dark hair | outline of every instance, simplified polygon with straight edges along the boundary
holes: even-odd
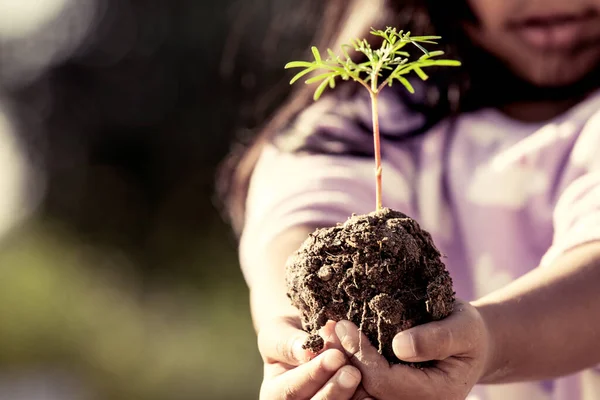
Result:
[[[466,22],[477,24],[476,18],[465,0],[328,0],[315,41],[319,48],[337,48],[350,38],[367,37],[369,29],[393,26],[416,35],[441,35],[443,48],[448,56],[462,60],[464,66],[458,69],[448,68],[436,71],[427,82],[426,90],[435,92],[433,96],[426,96],[418,101],[400,89],[394,91],[410,109],[425,116],[426,124],[402,136],[402,140],[422,133],[442,119],[458,113],[501,103],[514,92],[505,88],[513,86],[506,83],[516,79],[499,61],[484,51],[473,46],[466,36],[461,26]],[[236,233],[240,233],[243,227],[245,204],[250,178],[263,146],[281,135],[299,113],[311,103],[314,87],[299,85],[292,89],[287,101],[266,124],[250,145],[238,147],[223,164],[218,177],[218,191],[227,215]],[[351,97],[355,86],[335,91],[343,96]],[[519,95],[524,95],[523,86],[520,86]],[[364,131],[371,133],[367,126]],[[477,70],[473,69],[472,65],[477,65]]]

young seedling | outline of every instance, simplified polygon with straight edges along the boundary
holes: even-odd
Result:
[[[376,210],[380,210],[382,206],[382,173],[378,106],[378,96],[383,89],[392,86],[397,80],[411,93],[416,92],[406,76],[412,72],[423,80],[428,80],[428,75],[422,69],[437,66],[461,66],[459,61],[436,58],[443,55],[443,51],[428,51],[420,44],[438,44],[434,41],[442,38],[438,36],[419,36],[411,37],[410,32],[397,31],[396,28],[389,27],[384,30],[371,30],[371,34],[382,38],[382,43],[380,49],[372,49],[367,39],[359,39],[353,40],[351,45],[345,45],[341,47],[342,55],[335,54],[331,49],[327,49],[328,58],[323,60],[319,50],[313,46],[312,51],[315,61],[294,61],[287,64],[285,68],[302,68],[303,70],[295,75],[289,84],[293,84],[305,76],[314,72],[322,72],[306,80],[307,85],[320,82],[314,93],[314,101],[318,100],[327,87],[335,88],[337,79],[346,80],[352,80],[362,85],[370,95],[373,125],[376,180]],[[403,49],[409,44],[415,46],[423,53],[421,57],[415,60],[410,61],[410,54]],[[356,64],[348,53],[349,48],[362,55],[367,60]]]
[[[430,235],[414,220],[400,212],[382,207],[382,174],[378,106],[378,97],[382,90],[399,81],[412,94],[415,90],[406,76],[413,72],[423,80],[428,78],[423,69],[436,66],[460,66],[458,61],[437,58],[444,52],[425,50],[423,44],[436,44],[437,36],[414,37],[394,28],[382,30],[372,30],[371,34],[381,38],[382,45],[374,50],[365,39],[354,40],[351,45],[343,45],[339,56],[328,48],[328,58],[324,60],[317,48],[313,47],[314,62],[296,61],[287,64],[285,68],[303,68],[292,80],[292,84],[306,76],[306,84],[319,83],[314,93],[314,100],[318,100],[327,87],[334,88],[337,80],[352,80],[363,86],[370,95],[373,125],[376,180],[376,210],[370,214],[353,216],[344,223],[330,228],[319,229],[313,232],[286,264],[286,282],[291,303],[300,310],[303,328],[311,334],[303,346],[317,354],[325,345],[317,331],[329,320],[339,321],[345,318],[355,323],[384,357],[391,363],[403,362],[396,358],[391,347],[392,339],[398,332],[420,324],[443,318],[453,312],[454,294],[452,280]],[[412,61],[405,47],[410,44],[424,54]],[[362,57],[360,61],[354,61],[348,53],[349,48]]]

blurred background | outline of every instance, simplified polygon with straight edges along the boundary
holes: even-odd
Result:
[[[314,31],[320,6],[293,0],[222,0],[218,2],[185,0],[0,0],[0,400],[113,400],[256,399],[262,372],[248,309],[247,290],[238,267],[235,238],[217,210],[214,192],[216,168],[230,149],[234,138],[249,138],[289,89],[282,65],[292,57],[302,56]],[[294,16],[282,12],[294,8]]]

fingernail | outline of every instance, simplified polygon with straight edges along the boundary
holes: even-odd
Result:
[[[309,357],[307,356],[307,352],[303,347],[303,341],[301,340],[297,340],[293,343],[292,348],[293,355],[298,361],[303,362],[305,362],[309,361]]]
[[[338,351],[330,351],[325,353],[324,352],[324,357],[322,365],[326,370],[332,371],[336,371],[344,365],[346,361],[343,355]]]
[[[412,333],[408,332],[402,332],[395,336],[392,344],[394,352],[397,357],[402,360],[408,360],[417,357],[414,339]]]
[[[348,371],[344,370],[343,369],[339,377],[339,384],[344,388],[349,389],[353,388],[358,385],[360,378],[354,374]]]

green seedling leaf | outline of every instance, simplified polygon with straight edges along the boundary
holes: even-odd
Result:
[[[425,41],[434,41],[439,40],[443,37],[439,36],[414,36],[410,38],[414,41],[424,42]]]
[[[304,83],[309,84],[310,84],[318,82],[324,79],[326,79],[332,76],[332,74],[331,72],[327,72],[327,73],[320,74],[309,79]]]
[[[426,54],[424,54],[418,59],[421,60],[426,60],[431,58],[440,56],[446,54],[442,51],[433,51]]]
[[[428,75],[425,73],[423,71],[420,67],[416,66],[412,68],[419,77],[421,79],[424,81],[428,79]]]
[[[290,84],[293,84],[300,79],[306,75],[314,71],[316,68],[311,67],[306,69],[305,70],[300,72],[293,77],[290,82]]]
[[[343,53],[346,58],[347,61],[350,61],[351,59],[351,58],[347,50],[348,48],[353,49],[354,49],[354,47],[347,44],[345,44],[341,46],[341,49]]]
[[[399,76],[394,77],[399,80],[411,94],[415,94],[415,90],[411,83],[405,78],[404,77],[399,75]]]
[[[320,53],[317,47],[316,46],[312,46],[311,49],[314,56],[315,60],[317,63],[321,63],[322,61]]]
[[[329,78],[324,80],[323,80],[314,93],[313,99],[316,101],[320,98],[324,91],[330,83]]]
[[[314,63],[302,61],[293,61],[287,63],[284,68],[286,69],[295,68],[306,68],[314,66]]]
[[[443,51],[437,50],[429,51],[422,44],[436,44],[441,37],[432,35],[411,37],[411,33],[398,30],[392,27],[388,27],[384,30],[371,29],[371,35],[381,38],[381,44],[378,49],[373,49],[368,41],[363,38],[352,39],[349,43],[341,45],[341,56],[337,54],[331,49],[327,49],[328,58],[323,60],[320,52],[315,46],[310,47],[315,61],[310,62],[302,61],[293,61],[286,64],[285,68],[302,68],[303,70],[296,74],[289,83],[293,84],[308,74],[322,70],[320,73],[306,80],[306,84],[320,83],[313,94],[316,101],[328,86],[334,89],[337,76],[344,80],[351,79],[360,83],[373,94],[379,93],[384,86],[391,86],[396,81],[402,83],[410,93],[414,93],[414,89],[406,77],[403,77],[413,71],[421,80],[427,80],[429,76],[423,69],[429,67],[461,66],[460,61],[435,58],[444,55]],[[417,59],[412,61],[410,53],[402,50],[407,44],[411,44],[424,53]],[[365,60],[358,63],[353,61],[349,49],[362,55]]]
[[[450,66],[457,67],[462,65],[460,61],[452,60],[448,60],[435,60],[435,65],[438,66]]]

